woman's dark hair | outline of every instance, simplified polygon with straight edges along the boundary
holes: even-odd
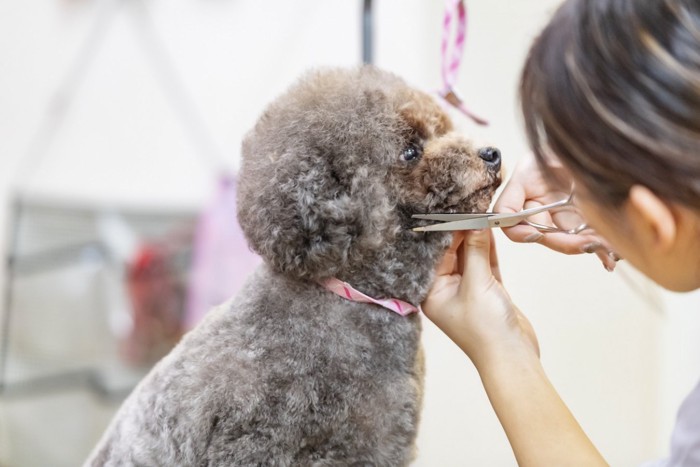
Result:
[[[547,164],[552,155],[566,167],[596,201],[616,207],[623,203],[634,183],[644,185],[662,198],[700,209],[700,0],[568,0],[559,9],[531,48],[521,79],[521,104],[528,138],[540,166],[548,180],[560,186],[564,182]]]

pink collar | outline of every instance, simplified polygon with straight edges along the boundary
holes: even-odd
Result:
[[[359,302],[376,304],[395,312],[401,316],[405,316],[420,311],[420,308],[404,301],[392,298],[388,299],[375,299],[360,292],[347,283],[335,278],[330,278],[319,283],[328,290],[348,300]]]

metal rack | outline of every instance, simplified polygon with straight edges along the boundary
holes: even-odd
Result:
[[[134,21],[139,40],[169,100],[187,130],[204,163],[216,172],[224,172],[220,155],[162,42],[157,34],[144,0],[103,0],[93,25],[75,59],[50,101],[48,110],[22,162],[10,200],[7,239],[4,256],[5,280],[4,287],[4,303],[0,315],[0,396],[32,394],[76,385],[85,386],[103,398],[118,398],[130,388],[111,389],[96,369],[73,369],[12,382],[8,380],[8,358],[15,300],[14,288],[17,280],[36,273],[75,264],[86,255],[105,265],[115,261],[109,250],[95,235],[78,235],[74,240],[31,252],[21,251],[20,238],[28,217],[40,212],[43,216],[68,218],[85,228],[105,207],[81,205],[73,201],[58,203],[37,203],[24,190],[28,181],[41,163],[66,117],[86,75],[97,56],[117,15],[124,9]],[[174,219],[194,218],[195,212],[164,212],[155,210],[146,214],[126,211],[120,214],[134,222],[135,230],[152,221],[166,225]]]

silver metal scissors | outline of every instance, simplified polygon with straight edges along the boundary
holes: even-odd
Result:
[[[584,222],[570,229],[567,229],[552,225],[545,225],[528,220],[531,216],[548,211],[554,212],[563,209],[573,207],[573,194],[567,198],[553,203],[524,210],[517,213],[494,213],[490,212],[482,213],[427,214],[416,214],[411,217],[417,219],[438,221],[431,225],[411,229],[418,232],[441,231],[474,230],[489,228],[503,228],[510,227],[520,224],[527,224],[542,232],[561,232],[571,234],[577,234],[589,228]]]

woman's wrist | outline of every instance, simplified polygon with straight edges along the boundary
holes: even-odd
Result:
[[[539,350],[525,334],[520,331],[515,335],[493,339],[476,348],[472,349],[467,353],[479,373],[486,372],[493,368],[516,364],[525,365],[540,366],[539,354]]]

